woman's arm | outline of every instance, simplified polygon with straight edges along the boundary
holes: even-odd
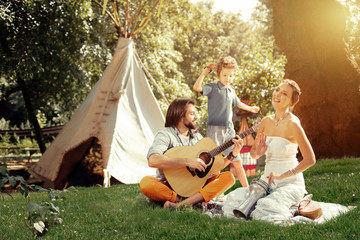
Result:
[[[303,129],[300,124],[296,122],[292,122],[290,127],[291,131],[290,133],[294,138],[298,145],[301,153],[302,153],[303,159],[294,169],[290,169],[280,175],[276,173],[272,172],[270,174],[268,177],[269,181],[269,184],[273,183],[275,184],[274,180],[276,179],[278,180],[282,180],[295,175],[304,171],[315,164],[316,162],[315,154],[314,153],[311,145]]]
[[[304,171],[315,164],[316,162],[315,154],[314,153],[311,145],[305,133],[305,132],[301,126],[300,123],[297,123],[293,122],[292,125],[293,135],[295,139],[295,140],[298,144],[301,153],[303,157],[303,159],[298,165],[295,169],[296,172],[299,173]]]

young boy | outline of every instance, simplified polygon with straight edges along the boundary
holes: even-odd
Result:
[[[237,63],[235,59],[229,56],[220,58],[216,66],[216,73],[219,80],[217,83],[210,83],[202,85],[203,80],[208,73],[212,72],[215,67],[215,63],[211,63],[206,66],[194,84],[193,89],[198,92],[202,93],[202,95],[208,97],[208,105],[207,136],[214,140],[214,141],[218,146],[230,139],[235,137],[235,132],[232,120],[232,109],[233,105],[245,110],[256,113],[259,111],[259,107],[255,106],[249,106],[241,102],[230,85],[235,77],[237,69]],[[232,163],[235,168],[235,177],[238,178],[243,187],[248,187],[248,182],[239,156],[233,156],[235,157]],[[226,156],[231,153],[232,148],[228,148],[223,152],[225,157]]]

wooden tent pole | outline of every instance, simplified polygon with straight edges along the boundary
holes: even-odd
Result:
[[[111,19],[115,24],[116,30],[117,28],[119,35],[121,32],[121,26],[116,24],[117,23],[116,20],[108,10],[105,10],[106,13]],[[102,4],[101,4],[96,0],[91,0],[99,6],[99,7],[104,8]]]
[[[127,0],[127,3],[125,17],[125,22],[123,30],[123,33],[121,30],[120,22],[117,23],[116,17],[118,17],[117,12],[117,8],[115,0],[114,3],[114,15],[116,15],[117,16],[112,16],[112,14],[107,10],[105,10],[105,11],[115,24],[115,25],[118,30],[118,34],[121,35],[121,32],[125,38],[135,38],[138,33],[147,23],[151,16],[151,14],[159,3],[162,3],[162,0],[157,0],[150,11],[147,16],[144,20],[140,25],[138,29],[135,29],[137,25],[137,21],[144,6],[141,0],[140,5],[140,9],[139,7],[136,13],[136,14],[130,18],[130,0]],[[136,49],[134,48],[135,55],[141,66],[143,70],[150,80],[151,80],[158,90],[160,94],[166,103],[168,105],[170,104],[169,103],[160,87],[153,78],[144,65],[141,60],[137,53]],[[104,6],[100,4],[97,0],[91,0],[94,2],[99,6],[104,9]],[[132,22],[134,16],[135,16],[135,22],[133,23],[133,27],[134,28],[130,29],[130,25]],[[128,33],[128,30],[132,30],[130,31]]]
[[[169,103],[160,87],[155,81],[151,75],[147,70],[146,67],[145,67],[137,53],[136,49],[134,48],[135,55],[141,66],[145,73],[151,80],[156,87],[160,93],[160,94],[166,103],[168,106],[169,104]]]

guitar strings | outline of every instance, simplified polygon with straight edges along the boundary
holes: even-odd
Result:
[[[217,155],[222,152],[226,149],[232,145],[233,145],[232,139],[224,143],[218,147],[208,152],[210,154],[211,158]],[[249,135],[250,134],[254,132],[254,131],[253,127],[246,130],[240,134],[239,135],[241,138],[242,139]]]

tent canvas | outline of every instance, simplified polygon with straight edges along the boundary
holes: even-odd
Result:
[[[134,41],[130,38],[119,38],[113,59],[104,72],[102,77],[93,88],[85,100],[75,112],[72,117],[37,163],[29,169],[30,173],[43,179],[48,187],[59,188],[66,186],[67,179],[76,166],[88,151],[95,139],[101,145],[102,167],[109,171],[110,175],[125,184],[138,183],[144,175],[155,175],[155,169],[148,167],[146,155],[157,131],[164,127],[164,117],[150,87],[146,77],[135,56]]]

